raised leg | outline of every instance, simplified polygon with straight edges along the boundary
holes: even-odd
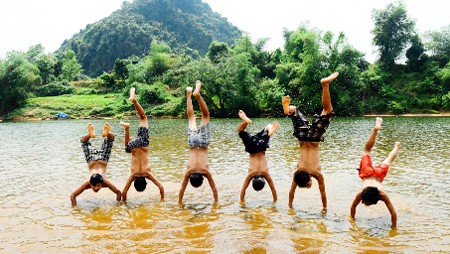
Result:
[[[186,88],[187,104],[187,109],[188,123],[189,129],[196,130],[197,128],[196,122],[196,118],[194,112],[192,100],[192,87],[188,87]]]
[[[201,86],[202,84],[200,80],[197,80],[195,89],[193,93],[194,97],[196,97],[199,104],[200,109],[202,113],[202,116],[201,125],[204,125],[210,122],[210,114],[207,105],[203,99],[201,95]]]
[[[133,104],[137,113],[138,113],[140,121],[139,124],[140,127],[144,127],[148,128],[148,123],[146,114],[142,107],[138,102],[136,98],[135,88],[133,86],[130,90],[130,95],[129,99]]]
[[[270,136],[270,137],[277,131],[279,127],[279,123],[276,121],[273,122],[273,123],[266,126],[266,130],[268,130],[268,136]]]
[[[125,146],[129,144],[128,143],[130,142],[130,135],[129,130],[130,124],[128,123],[122,122],[121,120],[120,125],[122,125],[124,127],[125,133]]]
[[[321,79],[322,89],[322,100],[323,110],[321,114],[322,115],[326,115],[333,112],[332,104],[331,99],[329,88],[329,84],[338,77],[339,73],[337,72],[336,72],[325,78]]]
[[[247,125],[252,123],[251,119],[247,117],[244,111],[242,110],[240,110],[238,114],[242,121],[237,127],[237,129],[238,133],[239,133],[245,130]]]
[[[381,117],[378,117],[377,116],[375,125],[365,145],[364,152],[366,154],[370,154],[370,152],[375,143],[376,139],[377,132],[381,129],[381,125],[383,120]]]
[[[395,158],[399,150],[401,145],[400,146],[400,142],[396,142],[393,149],[389,154],[387,158],[383,161],[383,165],[384,164],[390,165]]]

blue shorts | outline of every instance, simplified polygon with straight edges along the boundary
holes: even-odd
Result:
[[[188,128],[188,145],[191,147],[206,147],[209,145],[210,139],[210,123],[207,123],[199,128],[198,130],[193,130]]]
[[[148,128],[142,126],[138,128],[138,133],[137,137],[130,141],[126,146],[125,150],[127,153],[131,153],[131,152],[134,148],[143,147],[148,147],[149,143],[149,139]]]
[[[269,147],[269,143],[270,137],[267,130],[264,129],[258,133],[251,135],[245,131],[239,132],[239,136],[242,140],[244,144],[245,148],[245,151],[251,154],[254,154],[262,151],[266,151]]]
[[[96,150],[98,149],[93,148],[90,142],[85,142],[81,141],[81,146],[83,150],[85,157],[86,163],[88,164],[93,161],[100,160],[104,161],[108,163],[112,148],[114,141],[114,139],[104,139],[104,141],[102,145],[101,150]]]

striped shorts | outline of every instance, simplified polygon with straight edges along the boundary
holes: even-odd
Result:
[[[126,146],[125,150],[127,153],[131,153],[131,152],[134,148],[143,147],[148,147],[149,143],[149,137],[148,128],[142,126],[138,128],[138,133],[137,137],[130,141]]]
[[[114,139],[104,139],[104,141],[100,150],[93,148],[90,142],[85,142],[81,141],[81,146],[83,150],[85,157],[86,163],[88,164],[93,161],[100,160],[104,161],[108,163],[113,145],[114,141]]]

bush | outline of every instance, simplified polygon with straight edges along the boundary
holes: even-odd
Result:
[[[64,81],[55,81],[43,86],[39,87],[35,90],[35,95],[40,96],[56,96],[66,94],[72,94],[75,92],[75,88],[69,85],[67,81],[63,80]]]

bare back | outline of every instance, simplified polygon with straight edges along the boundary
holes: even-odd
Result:
[[[94,174],[99,174],[105,177],[106,170],[107,164],[105,161],[100,160],[96,160],[94,161],[93,161],[88,164],[88,169],[89,167],[90,171],[88,175],[88,181],[90,177],[90,176]]]
[[[267,161],[265,157],[265,151],[264,151],[253,154],[249,154],[249,166],[248,173],[252,175],[264,175],[266,174],[263,174],[268,172],[268,166]]]
[[[309,174],[313,176],[315,172],[321,172],[321,169],[318,156],[319,148],[319,142],[299,142],[300,144],[300,158],[297,164],[297,170],[301,169],[305,171]]]
[[[137,147],[139,148],[135,148],[130,152],[132,153],[131,166],[131,173],[136,174],[144,173],[148,173],[149,170],[150,172],[150,167],[148,157],[148,148],[146,147]]]
[[[190,147],[190,156],[187,165],[187,171],[200,171],[198,172],[210,170],[209,169],[208,162],[208,148],[206,147]]]

